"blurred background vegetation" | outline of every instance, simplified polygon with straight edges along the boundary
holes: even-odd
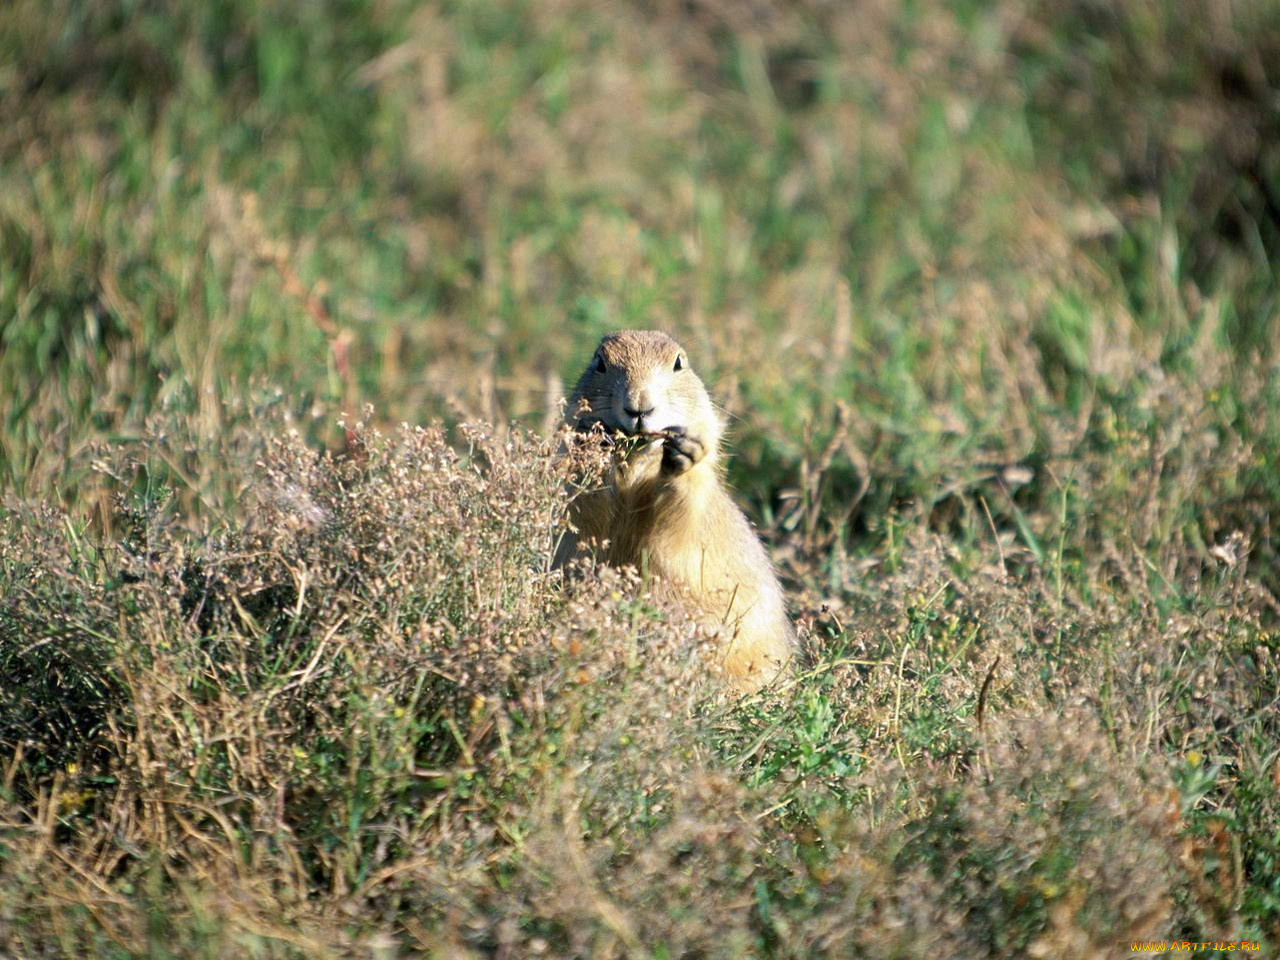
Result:
[[[662,326],[680,337],[733,420],[730,480],[773,547],[818,665],[884,658],[900,697],[845,724],[819,704],[865,702],[876,675],[813,674],[797,692],[801,721],[766,705],[707,736],[724,748],[762,723],[777,751],[752,774],[774,785],[813,764],[782,802],[830,850],[852,843],[818,809],[861,810],[846,778],[891,758],[911,773],[908,807],[957,832],[961,793],[933,764],[961,763],[952,730],[972,720],[990,658],[973,639],[998,637],[1027,662],[1003,691],[1005,705],[1058,711],[1074,689],[1097,709],[1069,725],[1087,745],[1146,729],[1142,747],[1115,755],[1180,789],[1193,880],[1171,881],[1185,931],[1278,937],[1280,873],[1274,715],[1280,422],[1276,272],[1280,263],[1280,5],[1273,0],[976,0],[737,2],[726,0],[554,0],[550,2],[10,0],[0,17],[0,485],[11,526],[36,502],[65,512],[75,536],[122,537],[121,485],[160,502],[197,534],[246,522],[246,475],[268,435],[296,427],[313,447],[343,448],[339,419],[372,404],[375,425],[478,419],[545,429],[600,332],[627,326]],[[795,878],[756,889],[755,947],[786,955],[785,909],[822,912]],[[913,860],[958,877],[951,902],[982,905],[962,878],[983,873],[982,850],[1020,841],[982,834],[969,849]],[[1034,911],[998,928],[1008,956],[1058,929],[1049,870]],[[32,622],[11,611],[7,669],[28,678]],[[903,666],[919,649],[928,682],[912,702],[916,726],[902,720]],[[125,476],[102,465],[122,450],[138,451],[146,469]],[[947,694],[945,677],[973,657],[981,675]],[[844,875],[795,840],[812,877]],[[1149,685],[1118,693],[1116,670],[1133,668]],[[613,946],[639,956],[635,942],[605,921]],[[51,746],[33,784],[68,758]],[[33,568],[14,559],[3,569],[11,584]],[[1069,744],[1045,763],[1078,764]]]
[[[330,407],[370,401],[388,423],[455,411],[540,422],[601,329],[661,325],[688,340],[739,424],[739,482],[763,505],[849,404],[851,442],[865,457],[869,517],[903,496],[930,496],[975,460],[1045,462],[1109,420],[1150,432],[1149,398],[1170,383],[1220,381],[1213,417],[1222,427],[1273,435],[1253,383],[1272,363],[1280,155],[1274,76],[1280,42],[1274,2],[1194,3],[725,4],[710,2],[499,4],[15,3],[3,17],[2,282],[5,488],[68,498],[80,483],[68,457],[90,436],[134,434],[149,412],[166,405],[201,411],[204,429],[216,430],[222,401],[264,383]],[[326,338],[350,340],[349,396]],[[313,294],[337,327],[326,331],[304,302]]]

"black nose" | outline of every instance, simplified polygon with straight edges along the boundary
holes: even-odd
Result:
[[[634,409],[624,406],[624,412],[629,416],[639,420],[652,414],[655,408],[651,407],[647,409],[641,410]]]

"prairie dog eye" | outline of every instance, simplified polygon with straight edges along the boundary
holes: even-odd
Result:
[[[602,354],[597,354],[595,368],[596,372],[602,374],[606,372],[607,366],[606,362]]]
[[[673,371],[681,371],[684,367],[684,361],[682,355],[677,354],[674,364]]]

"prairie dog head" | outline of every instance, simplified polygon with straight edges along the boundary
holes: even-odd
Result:
[[[672,431],[698,436],[711,446],[720,438],[721,420],[701,380],[692,369],[684,349],[670,336],[659,331],[625,330],[604,336],[577,384],[569,408],[569,419],[580,427],[598,420],[607,428],[634,435]]]

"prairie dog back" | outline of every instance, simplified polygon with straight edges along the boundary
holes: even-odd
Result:
[[[569,423],[583,432],[599,422],[608,434],[622,438],[607,484],[576,499],[571,514],[572,529],[566,533],[556,557],[558,565],[585,551],[612,565],[645,566],[659,577],[685,586],[693,596],[701,619],[725,639],[721,667],[738,691],[754,690],[776,676],[793,656],[794,639],[775,572],[755,532],[727,492],[718,467],[724,421],[681,346],[664,332],[627,330],[605,335],[577,383],[568,408]]]

